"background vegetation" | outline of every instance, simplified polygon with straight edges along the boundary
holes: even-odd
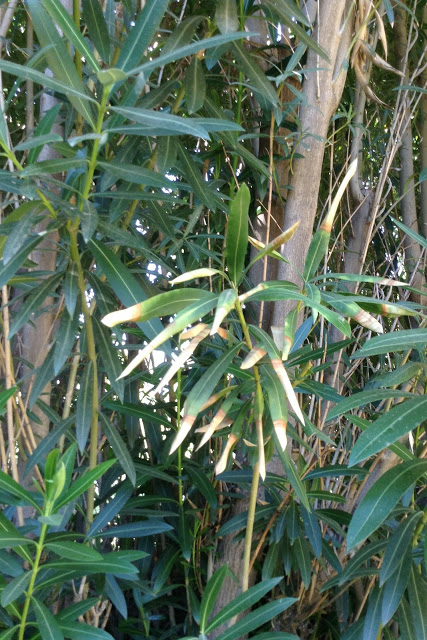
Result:
[[[425,255],[427,246],[426,3],[422,0],[298,0],[122,0],[28,0],[24,3],[1,3],[0,226],[1,345],[0,436],[0,639],[56,640],[139,639],[378,640],[427,638],[426,381]]]

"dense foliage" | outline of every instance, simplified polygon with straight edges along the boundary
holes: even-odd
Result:
[[[427,634],[426,435],[427,334],[425,284],[427,154],[425,44],[422,37],[426,3],[339,1],[343,30],[334,33],[310,12],[317,3],[292,0],[216,0],[76,1],[72,9],[56,0],[27,0],[2,12],[2,33],[7,25],[0,64],[4,93],[0,118],[1,169],[0,280],[2,295],[0,485],[0,640],[194,639],[323,640],[425,640]],[[343,88],[326,121],[327,137],[314,124],[327,102],[308,103],[310,81],[321,95],[320,74],[333,63],[324,43],[346,38],[349,42],[329,84]],[[315,200],[307,247],[301,234],[307,226],[310,192]],[[318,179],[314,186],[316,145],[322,145]],[[286,207],[300,195],[298,221]]]

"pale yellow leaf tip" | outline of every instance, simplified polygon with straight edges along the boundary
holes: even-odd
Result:
[[[175,437],[170,449],[170,455],[174,453],[179,447],[182,443],[189,432],[197,416],[186,415],[181,424],[180,428]]]
[[[139,320],[140,314],[140,303],[127,308],[110,313],[103,317],[101,321],[105,325],[110,328],[111,328],[121,323],[128,322],[134,322]]]
[[[201,269],[196,269],[186,273],[180,275],[170,281],[170,284],[180,284],[188,281],[193,279],[212,276],[220,272],[216,269],[208,268],[199,268]]]

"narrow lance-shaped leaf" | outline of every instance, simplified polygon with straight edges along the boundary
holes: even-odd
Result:
[[[35,598],[32,598],[31,601],[35,614],[42,640],[63,640],[64,636],[55,618],[46,606],[41,602]]]
[[[169,3],[168,0],[147,0],[143,8],[127,36],[122,47],[116,66],[120,69],[127,70],[133,66],[138,64],[143,54],[150,44],[158,28]]]
[[[155,349],[163,344],[167,340],[174,335],[185,329],[188,325],[209,313],[215,305],[218,299],[215,295],[213,298],[194,303],[178,313],[175,320],[164,328],[131,362],[122,373],[120,379],[126,376],[132,371]]]
[[[406,549],[399,561],[397,569],[387,581],[383,588],[383,594],[381,614],[382,624],[386,625],[395,613],[401,601],[409,580],[411,570],[412,552],[412,547],[410,544]]]
[[[215,21],[221,33],[226,34],[237,31],[239,27],[239,20],[237,10],[237,5],[235,0],[218,0],[215,13]]]
[[[288,313],[285,319],[283,340],[282,359],[285,362],[288,358],[294,342],[297,327],[298,311],[297,307]]]
[[[412,564],[408,587],[408,593],[415,633],[416,640],[424,640],[427,636],[427,582],[423,574],[418,572],[416,565]]]
[[[271,416],[278,441],[283,451],[286,449],[287,441],[287,433],[286,435],[288,413],[287,411],[286,398],[284,394],[282,385],[278,378],[269,366],[262,366],[261,370],[264,383],[267,390],[269,403],[268,404]]]
[[[89,361],[86,365],[84,371],[80,384],[80,389],[77,401],[76,414],[76,435],[79,448],[81,454],[85,449],[91,426],[92,418],[92,413],[94,394],[94,375],[93,362]]]
[[[421,396],[397,405],[374,421],[373,425],[361,434],[351,452],[349,464],[354,465],[379,452],[395,442],[401,437],[419,425],[425,420],[427,413],[427,396]]]
[[[210,277],[217,274],[221,274],[222,272],[216,269],[208,268],[199,268],[201,269],[196,269],[189,272],[184,273],[171,280],[169,284],[180,284],[188,281],[194,279],[206,277]]]
[[[174,361],[153,392],[155,396],[164,386],[170,382],[170,381],[180,368],[184,366],[185,362],[189,359],[194,352],[200,342],[208,336],[210,332],[210,327],[201,323],[203,325],[201,330],[181,352]]]
[[[279,235],[273,240],[269,244],[265,245],[251,238],[251,244],[255,245],[255,241],[263,249],[258,253],[245,270],[246,273],[255,262],[271,254],[274,254],[279,247],[286,243],[293,237],[297,230],[300,224],[300,220],[291,227]],[[279,253],[276,257],[281,257]]]
[[[122,310],[110,313],[102,319],[103,324],[109,327],[113,327],[120,323],[127,322],[143,322],[155,317],[163,317],[177,313],[196,302],[211,299],[215,297],[212,293],[206,290],[186,288],[184,289],[177,289],[154,296],[142,302]]]
[[[332,227],[339,204],[346,188],[351,179],[355,175],[357,168],[357,159],[351,163],[347,172],[342,182],[327,214],[319,229],[314,235],[309,247],[305,264],[303,276],[306,281],[313,276],[326,252],[329,242]]]
[[[227,289],[221,293],[218,299],[217,307],[212,326],[210,334],[214,335],[217,333],[220,326],[223,321],[229,313],[234,307],[237,299],[237,291],[234,289]]]
[[[243,393],[241,385],[233,390],[222,404],[220,408],[214,416],[211,422],[207,425],[196,430],[198,432],[203,432],[204,434],[196,450],[198,450],[207,443],[215,431],[225,426],[227,413],[233,405],[239,393]]]
[[[278,598],[278,599],[261,606],[237,622],[219,636],[217,636],[218,640],[234,640],[258,628],[267,622],[269,622],[274,618],[293,605],[298,600],[295,598]]]
[[[107,27],[100,3],[89,0],[82,0],[82,9],[84,22],[86,23],[89,35],[97,50],[101,57],[105,62],[109,62],[110,48],[110,40]],[[99,65],[95,70],[95,71],[99,71]]]
[[[227,265],[230,277],[234,284],[239,284],[242,276],[244,265],[248,241],[248,214],[250,202],[250,192],[246,184],[243,183],[230,206],[230,212],[227,229],[226,240],[226,251]]]
[[[412,329],[397,331],[373,338],[367,342],[351,356],[352,359],[359,358],[386,353],[393,351],[400,351],[408,349],[423,349],[427,344],[427,329],[419,328],[417,329]]]
[[[225,446],[217,463],[215,467],[215,474],[218,475],[225,471],[227,464],[229,455],[239,438],[233,433],[231,433],[228,438]],[[265,463],[263,466],[260,462],[260,473],[261,477],[265,478]],[[264,476],[262,473],[262,466],[264,469]]]
[[[206,82],[201,61],[199,60],[197,56],[194,56],[187,70],[184,78],[185,98],[189,113],[195,113],[203,107],[206,93]]]
[[[261,329],[251,324],[250,331],[256,337],[262,347],[267,351],[276,374],[285,391],[287,398],[292,409],[304,426],[305,421],[294,390],[291,383],[276,346],[271,338]]]
[[[349,528],[347,536],[347,546],[349,550],[360,544],[384,522],[398,501],[417,479],[427,471],[427,460],[415,459],[412,461],[404,462],[388,471],[371,487],[354,513]]]
[[[55,509],[58,510],[63,506],[75,500],[100,478],[111,467],[118,461],[114,458],[101,463],[93,469],[86,472],[76,480],[70,488],[55,505]]]
[[[334,296],[328,296],[327,293],[323,299],[345,316],[348,316],[356,322],[372,331],[382,334],[384,330],[381,324],[372,316],[364,310],[356,303],[350,299],[348,301],[341,298],[339,299]]]
[[[384,584],[393,574],[398,568],[406,550],[411,544],[415,528],[423,512],[414,512],[402,520],[399,526],[390,538],[386,549],[380,571],[380,585]]]
[[[48,64],[54,75],[60,81],[84,95],[85,89],[71,58],[64,43],[61,39],[54,24],[49,16],[38,0],[27,0],[26,5],[31,16],[35,31],[36,32],[40,43],[45,49],[45,54]],[[66,94],[77,111],[95,128],[95,124],[92,111],[86,101],[76,96],[67,90]]]
[[[135,487],[136,481],[136,472],[132,457],[123,439],[118,432],[114,424],[112,424],[105,415],[101,413],[100,416],[103,430],[113,450],[115,456],[131,482]]]
[[[215,604],[225,578],[230,572],[226,564],[215,572],[208,582],[204,591],[201,603],[200,618],[200,632],[204,635],[207,622]]]
[[[189,394],[186,402],[184,408],[185,415],[183,419],[179,430],[176,435],[171,447],[170,453],[173,453],[181,444],[190,430],[199,412],[206,401],[217,384],[220,378],[225,372],[235,356],[241,348],[240,342],[231,349],[227,351],[211,365],[198,381]]]
[[[99,64],[91,48],[87,43],[76,26],[74,21],[61,2],[57,2],[54,0],[42,0],[42,4],[52,19],[58,26],[66,37],[71,42],[90,65],[95,74],[100,68]],[[83,3],[83,13],[85,9],[86,0]],[[90,3],[99,5],[98,3]],[[108,33],[107,35],[107,43],[108,41]],[[84,13],[85,22],[86,17]]]

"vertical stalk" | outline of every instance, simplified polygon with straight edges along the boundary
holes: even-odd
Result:
[[[33,565],[31,579],[27,590],[20,623],[19,630],[18,640],[23,640],[24,638],[26,623],[31,599],[34,589],[34,587],[43,550],[45,537],[47,532],[48,526],[45,524],[41,524],[41,531],[39,540],[37,544],[36,553]]]
[[[242,592],[246,591],[249,586],[250,563],[253,531],[260,474],[260,465],[258,460],[254,466],[250,493],[250,497],[244,547],[242,582]],[[263,396],[261,383],[258,368],[254,365],[255,393],[255,419],[259,450],[263,445],[263,432],[262,427],[263,405]],[[249,349],[253,348],[249,331],[239,299],[236,300],[236,308],[245,341]]]
[[[78,227],[75,225],[69,229],[71,254],[73,261],[77,264],[78,281],[78,285],[82,306],[82,310],[84,318],[86,331],[88,355],[90,361],[92,362],[94,375],[93,381],[91,422],[90,433],[89,469],[95,468],[97,464],[98,432],[98,412],[99,408],[98,395],[98,389],[97,360],[95,342],[92,319],[87,303],[86,296],[86,285],[77,242]],[[87,509],[86,515],[88,524],[93,523],[93,516],[95,497],[95,488],[93,484],[88,490]]]

